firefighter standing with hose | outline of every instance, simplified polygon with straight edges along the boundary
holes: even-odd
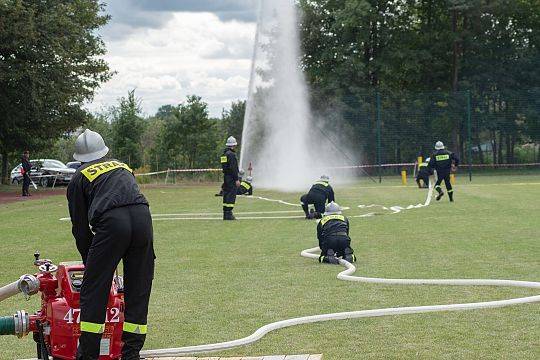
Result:
[[[238,144],[236,140],[232,135],[226,140],[226,147],[220,159],[224,176],[224,182],[222,186],[223,192],[223,220],[236,220],[233,214],[237,192],[237,188],[240,186],[238,162],[235,152],[235,149]]]
[[[21,172],[23,176],[22,192],[22,196],[31,196],[29,192],[29,187],[31,182],[30,173],[32,166],[30,162],[29,161],[29,151],[25,150],[22,157],[21,161],[22,165],[21,168]]]
[[[437,180],[435,184],[435,189],[438,193],[436,200],[439,201],[444,194],[441,187],[441,184],[444,179],[450,202],[453,202],[453,190],[450,179],[450,175],[452,171],[456,171],[459,164],[459,159],[455,154],[445,149],[444,145],[441,141],[437,141],[435,145],[435,151],[431,157],[428,165],[430,169],[434,169],[437,173]]]
[[[347,218],[342,215],[341,207],[336,202],[331,202],[326,206],[324,215],[317,225],[317,235],[321,252],[319,262],[324,263],[339,264],[338,257],[341,257],[345,260],[351,263],[357,261],[353,250],[350,246],[351,240],[349,236],[349,222]]]
[[[87,129],[76,139],[74,158],[82,163],[68,185],[67,195],[73,235],[85,266],[85,270],[80,295],[80,323],[81,333],[77,356],[77,360],[98,360],[100,350],[100,343],[104,329],[107,302],[114,273],[120,261],[123,260],[125,309],[124,314],[122,360],[140,359],[139,353],[144,344],[147,330],[147,315],[154,270],[154,258],[152,221],[147,200],[140,192],[131,169],[125,164],[116,160],[104,158],[109,151],[100,134]]]
[[[334,192],[329,182],[329,176],[325,175],[322,175],[319,180],[312,186],[307,194],[302,195],[300,199],[302,207],[306,216],[306,219],[321,218],[322,214],[325,210],[325,205],[328,200],[328,203],[335,201],[335,197]],[[315,208],[315,213],[311,215],[308,211],[308,204],[313,204]]]

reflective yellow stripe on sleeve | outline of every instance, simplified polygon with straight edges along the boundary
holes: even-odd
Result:
[[[137,334],[147,334],[147,325],[137,324],[126,322],[124,322],[123,327],[123,331],[126,332]]]
[[[123,168],[127,170],[132,173],[133,173],[132,169],[127,165],[121,162],[115,161],[107,161],[105,162],[97,163],[84,168],[81,172],[91,183],[98,177],[103,174],[116,169]]]
[[[88,322],[81,321],[80,324],[80,330],[84,332],[86,332],[98,334],[102,334],[104,331],[104,324],[99,324]]]
[[[223,165],[223,163],[227,163],[227,156],[222,156],[220,157],[220,161]]]
[[[246,182],[242,182],[241,185],[242,186],[248,190],[252,187],[251,186],[250,184]]]

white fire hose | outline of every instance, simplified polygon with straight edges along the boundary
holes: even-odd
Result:
[[[20,292],[24,293],[27,296],[37,293],[39,286],[39,282],[35,276],[26,274],[22,276],[16,281],[6,285],[0,288],[0,302],[17,294]]]
[[[502,300],[472,303],[403,307],[366,310],[315,315],[289,319],[268,324],[258,329],[252,334],[241,339],[211,344],[154,350],[141,351],[141,356],[150,357],[156,357],[177,356],[198,353],[205,353],[229,349],[254,343],[272,331],[297,325],[334,320],[339,320],[409,314],[446,311],[457,311],[477,309],[496,308],[520,304],[540,302],[540,295]],[[540,282],[507,280],[477,279],[391,279],[360,277],[351,275],[357,270],[354,265],[340,258],[339,263],[346,268],[336,276],[340,280],[382,284],[407,285],[428,285],[481,286],[498,286],[519,287],[535,289],[540,289]],[[320,249],[316,247],[301,252],[301,256],[318,260]]]

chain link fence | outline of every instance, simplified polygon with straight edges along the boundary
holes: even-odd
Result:
[[[321,105],[319,101],[314,101],[314,112],[328,112],[321,107],[331,103],[334,113],[339,113],[347,130],[350,146],[346,151],[353,152],[370,175],[381,176],[400,173],[403,168],[413,165],[419,156],[426,158],[432,153],[434,143],[439,140],[444,142],[448,149],[456,153],[461,160],[462,170],[466,168],[469,175],[496,169],[510,169],[514,172],[527,173],[540,170],[540,88],[520,91],[486,91],[428,92],[424,93],[369,91],[339,96],[329,96],[330,100]],[[332,123],[325,123],[325,129],[331,129]],[[314,99],[320,98],[320,92],[314,94]]]

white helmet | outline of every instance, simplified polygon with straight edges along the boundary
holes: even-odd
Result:
[[[342,209],[341,208],[338,204],[334,202],[330,202],[330,203],[326,205],[324,214],[325,216],[327,215],[340,214],[342,213]]]
[[[437,141],[435,145],[435,149],[437,150],[441,150],[445,148],[445,147],[442,141]]]
[[[328,175],[321,175],[320,180],[320,181],[329,182],[330,179]]]
[[[82,133],[80,134],[76,140],[75,145],[75,152],[73,155],[73,159],[83,162],[88,162],[96,160],[106,156],[110,149],[106,146],[102,137],[99,133],[87,129]]]
[[[227,139],[226,144],[227,147],[237,146],[238,144],[236,139],[232,136],[231,136]]]
[[[250,183],[251,183],[253,179],[252,176],[248,176],[246,179],[247,182]]]

